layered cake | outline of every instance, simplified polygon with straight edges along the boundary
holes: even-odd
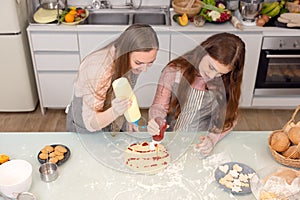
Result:
[[[155,148],[154,149],[150,148],[150,143],[148,142],[144,142],[140,144],[133,144],[128,147],[125,151],[125,163],[127,167],[134,171],[139,173],[152,174],[158,173],[166,168],[170,162],[170,156],[166,148],[161,144],[155,144]]]

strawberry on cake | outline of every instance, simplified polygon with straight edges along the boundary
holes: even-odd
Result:
[[[163,170],[167,167],[170,162],[170,156],[167,150],[163,145],[159,143],[155,144],[155,149],[151,149],[150,147],[150,143],[148,142],[144,142],[140,144],[133,144],[128,147],[125,152],[125,162],[126,166],[130,168],[132,170],[139,173],[150,174],[154,174],[159,172]]]

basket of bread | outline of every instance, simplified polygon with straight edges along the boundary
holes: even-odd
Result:
[[[173,0],[172,2],[172,6],[175,12],[179,14],[187,14],[188,17],[192,17],[196,15],[200,12],[202,5],[202,3],[198,0]]]
[[[268,139],[268,145],[272,155],[276,161],[286,166],[298,168],[300,168],[300,121],[296,122],[295,118],[300,109],[300,104],[296,109],[291,118],[281,130],[276,130],[271,133]]]

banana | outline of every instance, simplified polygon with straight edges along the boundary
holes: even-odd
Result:
[[[261,11],[260,14],[266,14],[270,12],[278,6],[279,6],[279,2],[276,1],[270,4],[266,4],[264,8],[264,5]]]
[[[273,2],[263,2],[262,5],[262,9],[263,9],[271,5]]]
[[[281,0],[280,4],[279,4],[281,8],[283,8],[286,2],[283,0]]]
[[[280,6],[276,6],[273,10],[265,14],[271,17],[275,17],[276,16],[280,13],[281,7]]]

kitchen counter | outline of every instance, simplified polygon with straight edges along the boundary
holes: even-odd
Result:
[[[198,27],[194,26],[191,22],[186,26],[184,27],[177,24],[172,21],[170,26],[157,26],[153,25],[153,29],[161,31],[169,31],[192,32],[198,32],[196,31],[205,32],[210,32],[214,33],[221,32],[233,32],[244,33],[259,32],[266,36],[299,36],[300,29],[293,28],[269,27],[248,26],[244,26],[244,30],[242,31],[233,27],[230,21],[223,24],[204,23],[206,24],[202,27]],[[70,30],[87,31],[99,31],[100,28],[102,32],[103,31],[121,31],[127,28],[128,25],[73,25],[68,25],[60,24],[62,25],[50,24],[32,24],[28,26],[31,31],[38,30],[38,31],[43,30],[53,30],[66,31]]]
[[[245,33],[250,32],[248,33],[255,32],[259,32],[263,33],[264,36],[277,36],[275,35],[282,36],[292,36],[299,35],[300,29],[296,29],[276,27],[267,27],[251,26],[247,26],[243,25],[244,29],[243,31],[235,28],[229,20],[228,22],[221,24],[215,24],[207,22],[205,23],[203,27],[198,27],[194,26],[194,24],[190,22],[187,26],[183,27],[173,21],[172,22],[172,26],[171,24],[170,30],[177,31],[182,31],[186,32],[195,31],[219,32],[232,32]],[[176,13],[172,12],[172,16]]]
[[[95,145],[101,146],[105,149],[110,146],[121,149],[122,142],[115,142],[111,140],[109,146],[104,136],[111,133],[103,133],[87,136],[91,138],[92,143],[87,143],[89,140],[75,133],[60,132],[52,133],[0,133],[0,152],[8,155],[13,159],[24,159],[30,162],[33,166],[33,181],[30,192],[36,195],[37,199],[42,200],[59,200],[72,199],[76,200],[89,199],[159,199],[193,199],[197,200],[202,199],[220,199],[225,200],[229,199],[254,200],[253,194],[241,195],[233,195],[225,191],[218,185],[214,179],[214,170],[221,164],[225,162],[234,161],[246,164],[256,170],[270,165],[275,166],[280,165],[273,160],[268,149],[267,142],[268,135],[272,132],[267,131],[261,132],[250,132],[236,131],[225,137],[215,148],[212,155],[204,159],[199,159],[197,154],[193,149],[194,144],[198,139],[198,135],[184,140],[180,137],[174,140],[177,148],[175,149],[168,148],[171,156],[175,154],[176,149],[181,153],[175,159],[173,158],[170,165],[161,173],[154,175],[144,175],[129,173],[104,164],[111,159],[112,162],[119,158],[112,156],[116,151],[109,151],[108,154],[97,155],[93,154]],[[49,144],[63,144],[70,148],[71,155],[68,161],[59,167],[59,171],[60,175],[56,181],[49,183],[42,182],[39,176],[38,169],[40,165],[37,159],[37,155],[42,148]],[[123,137],[132,137],[123,132],[114,138],[117,140]],[[173,133],[166,133],[170,135]]]
[[[154,29],[161,31],[168,31],[191,32],[198,32],[196,31],[205,32],[209,32],[213,33],[222,32],[227,32],[250,33],[252,32],[257,33],[261,33],[265,36],[299,36],[300,29],[294,28],[268,27],[250,26],[244,26],[244,30],[242,31],[233,27],[232,23],[229,21],[223,24],[219,24],[207,23],[202,27],[196,27],[193,23],[189,22],[188,26],[181,26],[172,20],[172,16],[175,14],[174,11],[171,11],[171,26],[153,25]],[[121,31],[128,27],[128,25],[89,25],[81,24],[73,26],[69,25],[60,24],[62,25],[50,24],[31,24],[30,27],[31,30],[45,30],[49,29],[54,30],[58,29],[63,31],[66,30],[91,31],[99,31],[99,29],[106,31]]]

